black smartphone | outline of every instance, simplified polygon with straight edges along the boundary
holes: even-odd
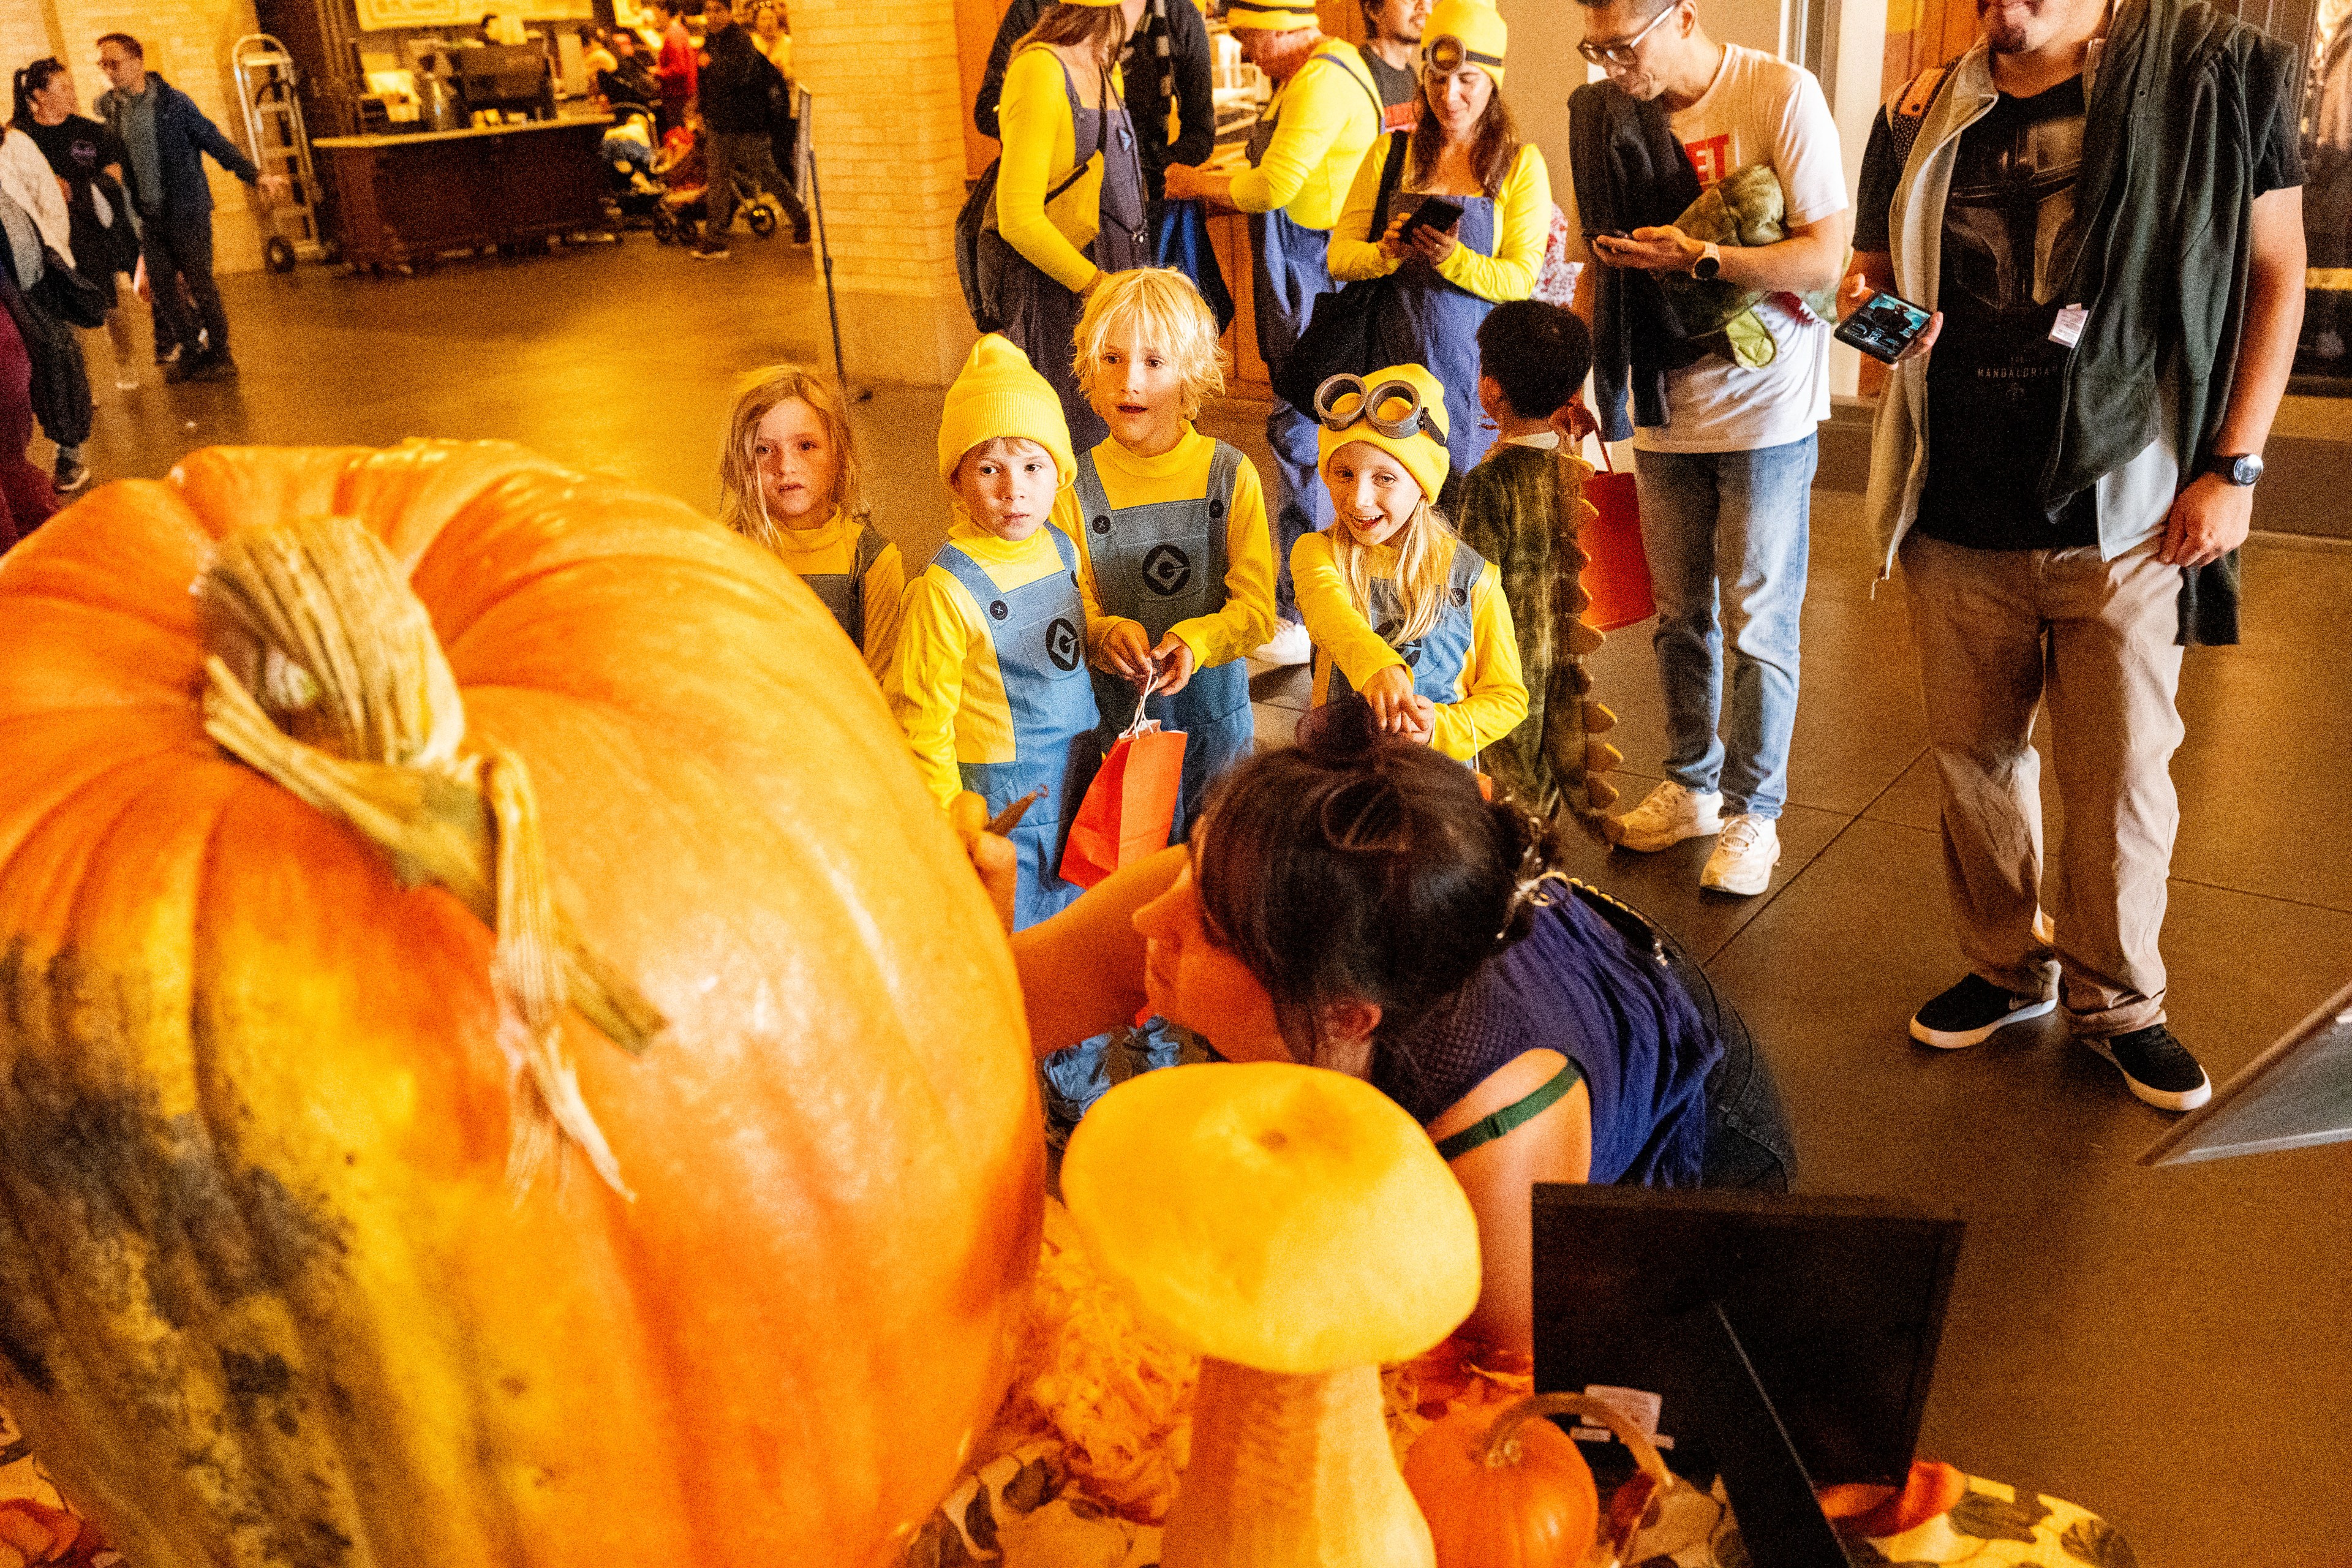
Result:
[[[1931,321],[1930,312],[1891,293],[1877,291],[1834,330],[1835,338],[1886,363],[1895,362]]]
[[[1403,233],[1409,236],[1415,228],[1425,226],[1441,233],[1450,229],[1463,216],[1464,208],[1457,203],[1443,196],[1425,197],[1409,220]]]

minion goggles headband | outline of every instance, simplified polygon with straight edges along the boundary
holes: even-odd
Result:
[[[1423,57],[1428,67],[1441,73],[1453,73],[1467,63],[1491,68],[1501,68],[1504,63],[1502,57],[1471,49],[1457,37],[1447,35],[1432,41],[1424,47]]]
[[[1392,378],[1369,387],[1361,376],[1345,373],[1328,377],[1316,391],[1313,412],[1322,426],[1337,435],[1360,423],[1391,439],[1402,440],[1425,432],[1443,444],[1444,437],[1423,402],[1420,389],[1404,378]],[[1405,413],[1395,418],[1381,418],[1374,412],[1392,396],[1404,398],[1409,405]],[[1344,415],[1335,412],[1335,404],[1352,392],[1360,397],[1355,410]]]

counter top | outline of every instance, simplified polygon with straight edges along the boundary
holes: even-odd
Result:
[[[609,115],[563,115],[554,120],[437,132],[315,138],[311,143],[314,148],[369,150],[560,130],[583,125],[612,123]]]

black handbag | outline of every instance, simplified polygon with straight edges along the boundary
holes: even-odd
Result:
[[[1315,300],[1307,326],[1270,380],[1275,394],[1298,409],[1312,410],[1317,389],[1334,374],[1364,375],[1380,365],[1375,325],[1392,289],[1391,277],[1353,281]],[[1375,241],[1386,230],[1389,203],[1402,177],[1407,144],[1406,132],[1394,132],[1384,160],[1370,233]]]
[[[94,329],[104,326],[111,302],[107,292],[64,261],[55,249],[43,244],[43,272],[39,280],[26,293],[26,297],[60,320],[77,328]]]
[[[973,184],[956,219],[954,247],[960,284],[976,329],[983,333],[1003,331],[1005,324],[1001,283],[1015,253],[996,227],[995,199],[1001,158],[992,160]],[[1107,161],[1108,78],[1106,72],[1100,102],[1106,111],[1098,113],[1098,142],[1094,153],[1080,159],[1068,175],[1045,194],[1043,205],[1049,205],[1083,176],[1098,154]]]

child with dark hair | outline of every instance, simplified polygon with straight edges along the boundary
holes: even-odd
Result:
[[[1478,328],[1480,405],[1501,434],[1497,443],[1461,481],[1456,523],[1465,542],[1496,566],[1516,633],[1528,702],[1525,719],[1485,752],[1485,768],[1501,784],[1548,815],[1563,803],[1593,831],[1602,832],[1603,807],[1616,799],[1614,789],[1595,776],[1622,759],[1598,736],[1615,721],[1605,708],[1588,700],[1591,680],[1580,661],[1601,639],[1579,619],[1588,602],[1577,581],[1585,560],[1575,541],[1589,509],[1580,492],[1592,468],[1562,445],[1561,424],[1569,421],[1592,358],[1589,331],[1572,311],[1529,299],[1498,304]]]

